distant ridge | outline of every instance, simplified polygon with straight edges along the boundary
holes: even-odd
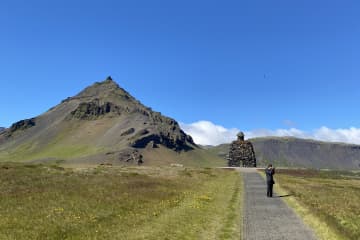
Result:
[[[278,166],[291,167],[321,168],[340,169],[360,169],[360,145],[352,144],[327,142],[310,139],[303,139],[292,137],[265,137],[261,138],[257,138],[249,139],[253,144],[257,160],[258,166],[265,166],[269,163],[272,163]],[[207,149],[208,151],[221,157],[225,157],[228,151],[229,144],[224,144]]]
[[[257,157],[262,160],[265,164],[268,162],[280,163],[286,166],[295,166],[317,168],[346,169],[360,169],[360,145],[341,143],[337,143],[289,137],[285,137],[283,138],[262,138],[252,139]]]
[[[176,158],[180,158],[186,152],[197,152],[197,156],[202,151],[194,142],[192,138],[181,129],[177,121],[151,109],[143,105],[115,82],[109,76],[105,81],[95,83],[74,96],[66,98],[58,105],[41,115],[33,118],[19,121],[15,123],[9,128],[0,133],[0,161],[36,161],[40,162],[49,161],[64,161],[68,163],[97,164],[103,163],[120,164],[161,164],[165,161],[159,151],[171,151],[166,155],[171,159],[166,159],[166,163],[177,162]]]

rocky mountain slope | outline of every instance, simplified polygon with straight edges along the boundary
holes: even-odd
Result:
[[[0,127],[0,133],[4,131],[6,129],[4,127]]]
[[[250,140],[253,144],[257,160],[258,166],[264,166],[269,163],[273,163],[277,166],[292,167],[322,168],[341,169],[360,169],[360,145],[338,143],[324,142],[306,139],[302,139],[290,137],[268,137],[264,138],[255,138]],[[223,144],[215,147],[208,148],[208,151],[221,157],[225,157],[228,152],[229,144]]]
[[[156,112],[142,104],[108,77],[105,81],[96,83],[88,87],[75,96],[66,99],[40,116],[15,122],[10,128],[0,133],[0,161],[64,161],[68,163],[87,164],[109,163],[114,164],[147,164],[147,155],[153,164],[160,164],[165,160],[160,157],[154,159],[153,152],[166,151],[174,152],[172,159],[167,159],[167,163],[177,162],[176,158],[186,152],[198,152],[202,150],[196,146],[191,137],[183,132],[175,120]]]

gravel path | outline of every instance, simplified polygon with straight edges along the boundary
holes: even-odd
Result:
[[[275,193],[273,198],[266,198],[266,185],[264,180],[255,169],[240,169],[244,176],[245,192],[243,227],[243,240],[277,240],[281,239],[286,240],[314,240],[316,239],[313,233],[292,210],[284,202],[281,197],[280,197]]]

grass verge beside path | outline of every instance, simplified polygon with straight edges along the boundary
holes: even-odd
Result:
[[[161,215],[143,229],[134,233],[135,239],[158,239],[161,235],[161,239],[190,239],[240,239],[241,220],[240,207],[242,183],[238,173],[234,172],[224,172],[223,179],[219,179],[220,175],[216,176],[214,170],[205,170],[212,172],[208,172],[213,179],[212,181],[207,181],[194,192],[185,192],[186,197],[181,200],[175,207]]]
[[[142,167],[138,168],[102,167],[87,169],[66,169],[54,166],[1,163],[0,168],[0,239],[240,239],[242,186],[241,178],[238,172],[219,169],[148,168]]]
[[[314,229],[318,237],[325,240],[360,239],[360,180],[358,175],[350,172],[326,171],[284,169],[277,171],[275,189],[280,195],[289,194],[292,196],[283,198],[304,220],[308,225]]]

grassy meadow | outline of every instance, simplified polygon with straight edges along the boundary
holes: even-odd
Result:
[[[234,171],[217,169],[190,169],[174,167],[118,167],[102,166],[94,168],[73,169],[47,165],[37,165],[14,163],[0,163],[0,239],[181,239],[239,239],[241,232],[241,201],[242,183],[240,174]]]
[[[284,199],[288,201],[292,207],[299,212],[302,217],[313,227],[321,239],[349,239],[356,240],[360,239],[360,173],[340,171],[295,170],[287,169],[282,169],[277,171],[275,180],[276,182],[275,186],[280,186],[283,192],[292,196]],[[298,204],[294,204],[290,199],[295,199]]]

